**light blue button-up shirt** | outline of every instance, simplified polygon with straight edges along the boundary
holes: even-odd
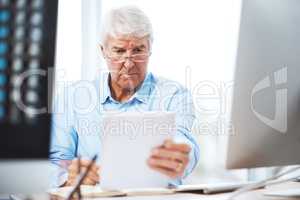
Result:
[[[99,126],[101,118],[101,114],[106,111],[118,111],[122,112],[131,111],[172,111],[176,113],[176,124],[177,130],[173,139],[177,142],[187,143],[192,148],[189,156],[190,160],[184,174],[183,178],[190,174],[195,167],[199,159],[199,147],[191,132],[192,125],[195,118],[193,103],[191,93],[177,82],[154,76],[151,72],[147,74],[141,86],[131,98],[125,102],[119,102],[112,98],[109,85],[109,73],[103,73],[99,78],[91,82],[86,81],[82,81],[63,88],[63,92],[56,97],[53,113],[52,131],[50,153],[50,159],[55,165],[57,169],[53,186],[58,186],[63,184],[68,179],[67,168],[64,161],[73,159],[79,156],[83,158],[89,159],[95,154],[101,157],[100,147],[101,143],[98,133],[100,130]],[[173,181],[169,184],[181,184],[181,178]]]

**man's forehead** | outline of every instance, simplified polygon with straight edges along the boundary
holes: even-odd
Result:
[[[111,47],[118,47],[122,48],[126,47],[127,48],[139,46],[144,46],[146,47],[148,43],[148,38],[146,37],[139,38],[137,37],[117,37],[119,38],[108,37],[107,42],[107,44]]]

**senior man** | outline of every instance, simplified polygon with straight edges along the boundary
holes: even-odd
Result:
[[[50,158],[59,168],[59,173],[56,182],[56,186],[65,186],[74,185],[78,172],[78,168],[85,169],[90,161],[83,159],[77,159],[78,157],[87,158],[96,153],[101,156],[100,148],[101,142],[97,134],[93,136],[93,130],[87,130],[86,127],[98,118],[103,111],[118,111],[122,112],[131,111],[156,111],[160,110],[176,112],[176,125],[177,129],[174,138],[168,140],[154,149],[148,159],[148,164],[150,168],[170,177],[175,181],[171,184],[180,184],[181,180],[192,172],[199,159],[199,148],[195,140],[191,134],[191,128],[195,118],[192,98],[189,91],[176,82],[154,76],[153,74],[147,71],[148,62],[151,54],[151,46],[153,41],[152,28],[151,24],[147,16],[139,9],[135,7],[127,6],[111,10],[106,16],[103,24],[100,47],[108,68],[109,73],[105,76],[101,76],[93,82],[98,96],[94,109],[84,114],[86,120],[80,117],[82,114],[75,107],[78,103],[73,104],[69,101],[65,99],[57,102],[55,107],[63,107],[65,112],[58,112],[54,110],[53,124],[52,139],[50,153]],[[101,168],[96,163],[82,184],[94,185],[101,182]],[[80,94],[82,95],[73,95],[66,99],[76,100],[83,105],[88,105],[91,101],[89,95]]]

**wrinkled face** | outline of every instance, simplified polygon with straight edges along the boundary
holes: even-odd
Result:
[[[101,47],[103,54],[104,58],[106,59],[107,65],[111,75],[111,84],[117,85],[120,89],[125,90],[129,90],[131,91],[138,87],[143,81],[146,75],[148,62],[150,53],[150,46],[149,42],[148,37],[141,38],[131,37],[124,37],[116,38],[108,37],[105,45]]]

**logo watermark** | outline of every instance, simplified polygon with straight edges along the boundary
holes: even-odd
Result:
[[[186,127],[190,130],[194,122],[197,130],[197,134],[210,135],[223,135],[234,134],[234,125],[230,118],[232,103],[232,97],[234,86],[234,81],[220,81],[202,80],[192,84],[193,75],[191,69],[188,65],[185,69],[185,87],[173,81],[166,81],[164,85],[156,85],[151,82],[146,82],[143,87],[148,88],[155,92],[151,98],[156,99],[153,110],[166,110],[171,109],[179,114],[182,122],[182,126]],[[36,115],[47,113],[67,117],[63,126],[68,126],[74,123],[81,130],[88,135],[93,129],[99,129],[97,123],[87,117],[94,113],[102,114],[105,110],[101,105],[110,91],[105,90],[103,84],[107,84],[107,82],[99,82],[100,80],[105,81],[110,73],[107,69],[99,72],[99,81],[83,81],[70,82],[63,80],[66,73],[62,70],[58,70],[57,75],[56,88],[54,93],[48,93],[48,102],[52,102],[53,97],[54,106],[49,103],[48,107],[34,108],[23,102],[21,98],[14,98],[16,104],[19,109],[29,115]],[[275,113],[274,118],[270,118],[257,111],[254,105],[254,97],[258,92],[262,92],[272,86],[271,80],[270,76],[265,77],[254,86],[249,97],[251,101],[250,106],[251,110],[260,121],[272,128],[282,133],[287,133],[287,88],[281,88],[282,85],[287,83],[287,66],[273,73],[275,86],[281,86],[275,92]],[[47,71],[43,70],[32,70],[26,71],[18,76],[14,81],[19,93],[23,83],[35,76],[42,78],[48,78],[48,88],[52,88],[54,84],[53,69]],[[69,114],[71,110],[76,114],[84,117],[81,122],[75,123],[72,118]],[[143,113],[148,109],[136,106],[135,111]],[[148,93],[140,94],[141,99],[149,99]],[[121,109],[114,109],[113,112],[118,113],[125,112]],[[174,95],[174,91],[182,91],[182,95]],[[94,127],[92,129],[86,127]],[[100,115],[95,115],[96,118]]]
[[[258,112],[254,107],[254,103],[253,99],[255,94],[272,86],[270,76],[268,76],[264,78],[256,84],[252,90],[251,95],[251,109],[257,118],[265,124],[281,133],[286,133],[287,131],[287,88],[283,88],[277,89],[276,87],[280,86],[287,83],[287,67],[285,67],[273,73],[274,78],[275,100],[275,114],[273,119],[271,119]]]

